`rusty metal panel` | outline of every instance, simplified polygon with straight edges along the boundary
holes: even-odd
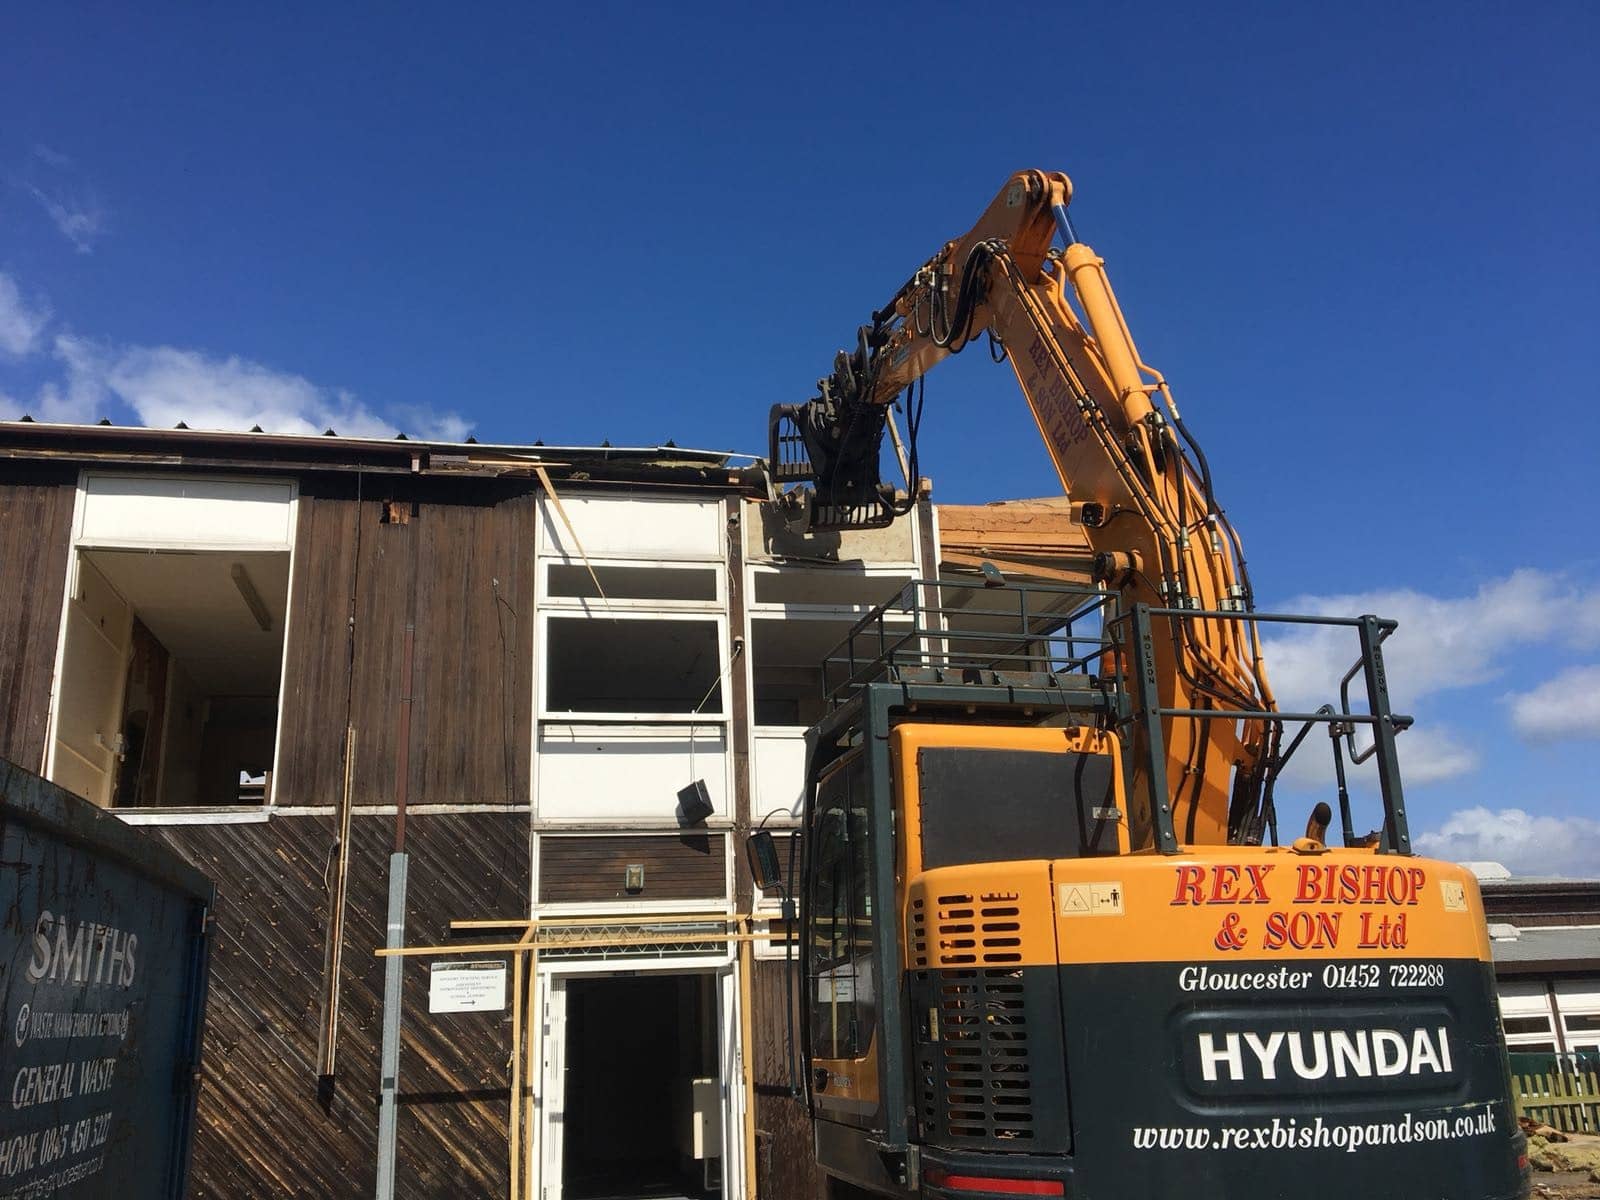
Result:
[[[77,469],[59,464],[6,463],[4,484],[0,484],[0,578],[7,582],[0,590],[0,756],[30,769],[42,768],[52,679],[65,583]]]
[[[96,807],[11,764],[0,763],[0,913],[0,1081],[10,1102],[0,1106],[0,1194],[156,1200],[183,1196],[189,1156],[207,980],[207,912],[213,897],[209,880],[169,852]]]

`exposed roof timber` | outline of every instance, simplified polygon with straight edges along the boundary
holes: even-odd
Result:
[[[1001,501],[983,505],[938,505],[940,566],[951,571],[977,571],[983,562],[989,562],[1008,575],[1090,585],[1094,552],[1073,507],[1065,497],[1028,500]]]
[[[764,474],[755,456],[730,452],[688,449],[675,446],[617,447],[533,446],[191,430],[0,421],[0,457],[214,469],[222,468],[279,471],[347,471],[489,477],[532,476],[538,466],[558,476],[587,478],[599,482],[677,482],[765,493]]]
[[[991,555],[982,556],[965,554],[946,550],[941,552],[941,566],[948,574],[954,569],[962,569],[978,575],[983,564],[988,563],[1004,574],[1093,587],[1092,572],[1087,564],[1072,565],[1061,560],[1034,560],[1028,561]]]

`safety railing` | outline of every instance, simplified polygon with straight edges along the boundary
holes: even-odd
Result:
[[[1382,646],[1398,624],[1375,616],[1338,617],[1136,606],[1121,612],[1117,595],[1092,586],[1012,584],[996,580],[915,580],[858,622],[822,664],[826,698],[837,707],[869,683],[1001,685],[1059,689],[1096,688],[1124,732],[1136,726],[1139,761],[1129,764],[1147,783],[1156,847],[1171,854],[1179,850],[1162,722],[1169,720],[1270,722],[1274,729],[1259,787],[1260,804],[1234,835],[1239,842],[1277,841],[1276,781],[1316,727],[1330,733],[1340,830],[1346,847],[1370,844],[1355,828],[1346,767],[1372,760],[1385,813],[1377,848],[1383,852],[1411,853],[1412,848],[1394,739],[1414,722],[1391,708]],[[1306,712],[1232,706],[1187,707],[1162,704],[1155,658],[1158,641],[1182,636],[1181,622],[1321,627],[1350,630],[1353,664],[1338,683],[1339,700]]]
[[[1093,586],[993,584],[975,580],[914,580],[859,621],[822,663],[825,697],[836,706],[866,684],[877,681],[943,683],[1009,683],[1053,688],[1115,675],[1115,664],[1106,662],[1107,646],[1102,634],[1117,599]]]
[[[1340,617],[1153,607],[1136,603],[1128,613],[1107,623],[1111,642],[1131,652],[1133,692],[1129,722],[1142,725],[1145,776],[1149,790],[1157,847],[1168,854],[1178,852],[1162,725],[1163,718],[1185,718],[1201,721],[1260,721],[1301,727],[1266,765],[1261,815],[1274,842],[1278,841],[1273,791],[1277,778],[1313,728],[1321,725],[1332,734],[1342,830],[1345,846],[1364,844],[1356,835],[1342,756],[1347,752],[1356,763],[1373,757],[1385,816],[1379,851],[1410,854],[1411,844],[1395,744],[1398,734],[1413,725],[1413,718],[1392,712],[1381,646],[1398,624],[1372,615]],[[1353,630],[1357,644],[1356,660],[1341,682],[1341,706],[1325,704],[1312,713],[1219,706],[1204,708],[1162,706],[1159,699],[1155,666],[1156,624],[1194,621],[1345,628]],[[1359,675],[1365,684],[1366,712],[1351,708],[1348,685]],[[1354,738],[1356,729],[1370,730],[1371,744],[1357,751]],[[1263,832],[1258,827],[1241,840],[1259,841]],[[1339,738],[1344,737],[1348,749],[1341,752]],[[1282,744],[1281,736],[1268,743],[1274,747]]]

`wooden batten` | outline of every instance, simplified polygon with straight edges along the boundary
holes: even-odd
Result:
[[[965,574],[974,573],[982,562],[990,562],[1008,576],[1090,585],[1094,551],[1073,507],[1065,497],[994,502],[986,505],[938,505],[940,573]]]

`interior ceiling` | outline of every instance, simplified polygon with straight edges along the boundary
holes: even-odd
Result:
[[[260,553],[96,550],[83,553],[121,595],[141,621],[183,667],[201,693],[208,695],[269,695],[278,692],[288,592],[289,553],[283,552]],[[235,563],[242,565],[269,615],[271,628],[263,632],[230,573]]]

